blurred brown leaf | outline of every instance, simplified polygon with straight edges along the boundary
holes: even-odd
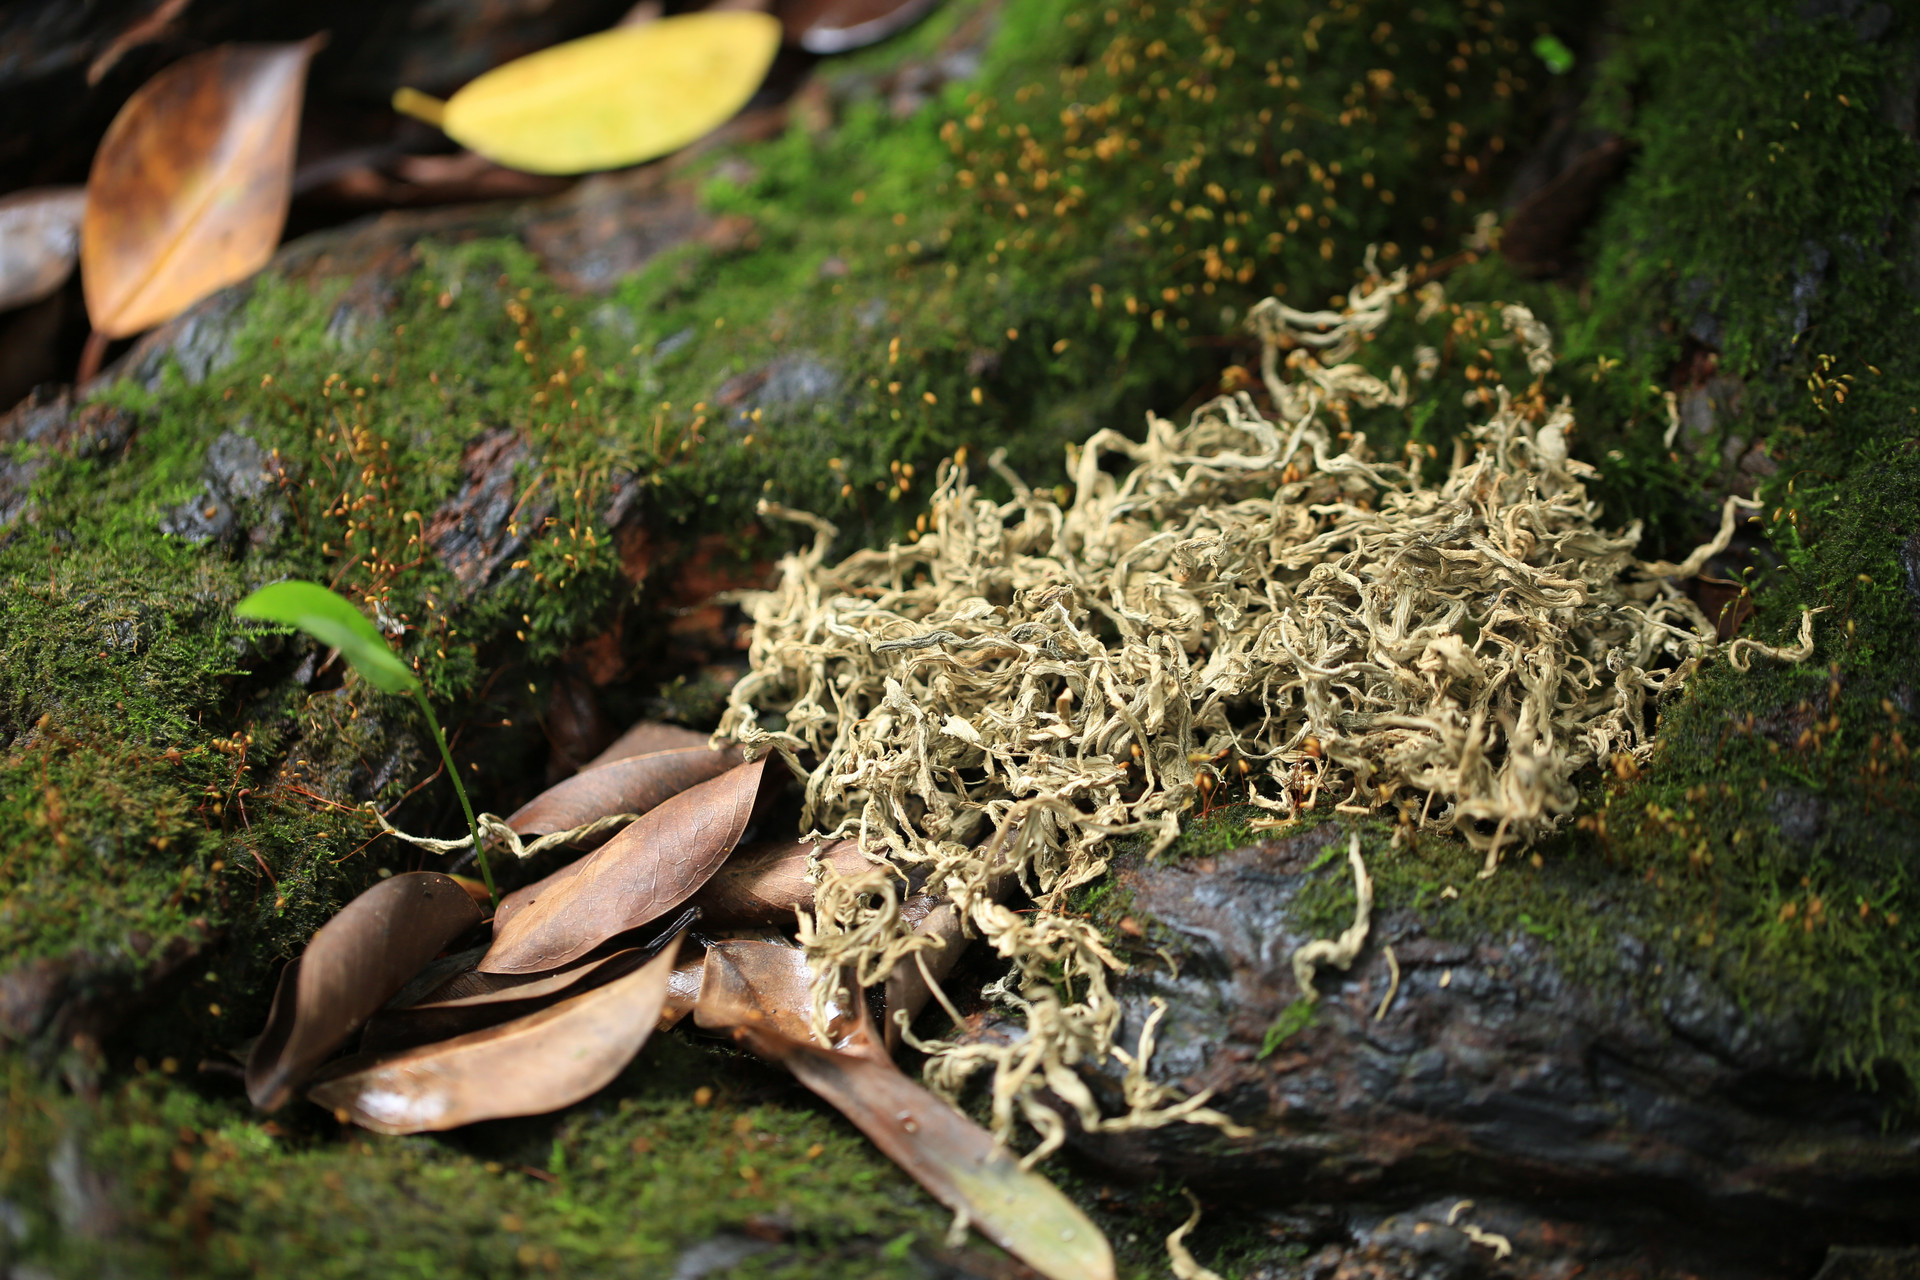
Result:
[[[50,187],[24,191],[0,199],[0,311],[24,306],[49,296],[63,284],[71,272],[78,253],[80,224],[87,199],[83,187]]]
[[[881,41],[919,20],[937,6],[940,0],[782,0],[777,9],[788,41],[816,54],[834,54],[852,50]]]
[[[421,872],[397,875],[366,890],[317,931],[302,954],[283,971],[265,1029],[251,1051],[246,1068],[246,1088],[255,1105],[271,1112],[283,1104],[300,1083],[449,942],[482,921],[484,915],[466,890],[444,874]]]
[[[759,842],[736,851],[690,901],[701,908],[702,927],[732,927],[794,924],[794,907],[812,907],[815,886],[807,878],[807,858],[817,847],[809,842],[775,840]],[[820,859],[836,874],[845,875],[868,869],[872,864],[860,853],[858,840],[844,840],[818,847]]]
[[[624,813],[642,814],[690,787],[719,776],[740,763],[738,750],[715,751],[702,744],[633,756],[588,768],[546,790],[508,817],[507,825],[525,838],[575,829],[603,817]],[[593,840],[594,845],[606,841],[606,835]]]
[[[97,334],[122,338],[163,322],[214,291],[252,275],[270,259],[287,216],[297,128],[308,63],[319,45],[318,38],[295,44],[219,46],[181,59],[135,91],[111,124],[93,160],[81,238],[82,277],[89,314]]]
[[[608,939],[653,920],[690,898],[736,847],[755,811],[766,802],[785,773],[769,774],[767,755],[675,795],[630,824],[599,850],[542,883],[546,887],[512,911],[496,917],[494,945],[478,967],[488,973],[520,973],[550,970],[581,956]]]
[[[548,1113],[581,1100],[609,1083],[635,1055],[657,1027],[677,958],[677,938],[652,960],[631,973],[522,1018],[378,1061],[343,1063],[309,1089],[308,1097],[371,1130],[391,1134],[439,1131],[488,1119]]]

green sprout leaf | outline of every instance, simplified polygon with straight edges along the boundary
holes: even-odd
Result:
[[[1575,66],[1575,56],[1566,44],[1551,34],[1544,34],[1535,39],[1531,47],[1553,75],[1564,75]]]
[[[419,681],[389,646],[383,634],[345,598],[316,583],[290,579],[263,587],[242,600],[235,608],[236,615],[294,627],[337,649],[373,687],[387,693],[410,693],[419,687]]]
[[[375,688],[388,693],[411,693],[424,715],[466,817],[473,848],[490,897],[497,907],[498,897],[475,816],[444,735],[428,701],[424,686],[393,650],[379,630],[347,600],[321,584],[300,580],[288,580],[262,587],[241,601],[234,610],[238,616],[292,626],[339,650],[355,670]]]

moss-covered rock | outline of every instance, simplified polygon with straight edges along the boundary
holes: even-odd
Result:
[[[1899,1090],[1920,1057],[1912,893],[1911,755],[1920,491],[1915,439],[1914,30],[1883,6],[1616,4],[1604,21],[1541,3],[1038,1],[953,5],[894,45],[827,66],[778,121],[759,115],[698,156],[589,182],[544,206],[395,218],[294,244],[257,280],[210,301],[134,352],[113,384],[16,411],[0,428],[0,814],[10,837],[0,864],[0,1008],[12,1050],[0,1179],[12,1256],[83,1273],[104,1258],[159,1272],[191,1256],[213,1270],[339,1269],[644,1271],[701,1234],[787,1211],[798,1241],[750,1266],[903,1268],[935,1238],[931,1209],[804,1102],[780,1092],[744,1131],[780,1134],[780,1170],[818,1140],[834,1172],[802,1211],[707,1151],[734,1131],[650,1088],[521,1130],[514,1160],[545,1175],[491,1174],[457,1143],[363,1141],[296,1123],[281,1136],[237,1108],[211,1065],[192,1087],[131,1062],[212,1063],[259,1027],[273,968],[373,875],[418,865],[353,807],[376,799],[410,829],[452,835],[461,824],[408,705],[375,694],[303,642],[236,627],[229,608],[246,590],[287,574],[337,583],[377,615],[432,689],[482,807],[509,811],[598,713],[711,715],[736,639],[703,595],[749,579],[786,537],[754,517],[762,496],[828,515],[854,540],[911,534],[919,494],[941,456],[1003,447],[1024,476],[1051,483],[1065,443],[1236,384],[1258,350],[1237,323],[1267,293],[1314,305],[1353,287],[1365,252],[1440,280],[1461,309],[1430,321],[1444,386],[1527,385],[1486,304],[1520,299],[1556,328],[1564,358],[1542,394],[1572,396],[1613,516],[1646,518],[1659,550],[1691,543],[1717,488],[1756,489],[1769,505],[1717,569],[1729,623],[1777,640],[1820,605],[1814,661],[1741,674],[1712,664],[1663,715],[1664,752],[1645,776],[1593,779],[1581,824],[1536,852],[1564,876],[1518,865],[1441,903],[1420,858],[1381,868],[1383,902],[1452,937],[1537,938],[1569,972],[1592,974],[1592,903],[1631,901],[1661,950],[1722,980],[1738,1002],[1806,1020],[1820,1066]],[[1634,148],[1582,246],[1584,278],[1528,281],[1471,236],[1549,124],[1549,106]],[[1376,440],[1446,444],[1469,410],[1358,423]],[[1575,48],[1579,88],[1555,81],[1530,46],[1547,29]],[[764,1076],[672,1046],[720,1082]],[[625,1216],[638,1195],[674,1226],[633,1231]],[[93,1104],[34,1074],[51,1063]],[[1362,357],[1413,366],[1411,345]]]

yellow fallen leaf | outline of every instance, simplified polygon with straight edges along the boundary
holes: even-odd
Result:
[[[781,41],[781,22],[763,13],[722,11],[676,16],[636,27],[618,28],[554,46],[498,67],[469,83],[443,103],[407,88],[394,94],[394,109],[440,126],[455,141],[500,164],[532,173],[567,174],[626,166],[667,154],[703,136],[735,114],[759,87]]]

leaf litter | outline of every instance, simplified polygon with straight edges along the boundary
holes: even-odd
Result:
[[[772,794],[766,756],[683,791],[637,819],[568,874],[540,882],[548,886],[496,925],[495,942],[478,967],[486,972],[515,973],[546,971],[580,957],[607,939],[642,926],[680,905],[705,883],[739,844],[749,822]]]
[[[632,1059],[658,1024],[677,954],[678,938],[642,966],[597,988],[521,1018],[364,1065],[349,1061],[331,1070],[308,1091],[313,1100],[376,1132],[395,1134],[442,1130],[482,1120],[542,1113],[573,1104],[606,1086]]]
[[[609,814],[642,814],[689,787],[716,777],[741,762],[737,751],[711,749],[703,742],[699,746],[674,748],[629,756],[590,766],[541,793],[505,820],[521,837],[550,835],[594,823],[596,819]],[[596,832],[584,840],[603,842],[611,832]]]
[[[19,192],[0,199],[0,310],[9,310],[36,302],[55,292],[69,278],[78,254],[79,230],[86,202],[84,189],[75,187],[46,187]]]
[[[400,874],[370,887],[316,932],[302,955],[284,969],[264,1030],[249,1054],[245,1072],[247,1092],[255,1105],[270,1111],[284,1104],[303,1080],[445,946],[483,921],[483,914],[467,891],[447,876],[431,872]]]

